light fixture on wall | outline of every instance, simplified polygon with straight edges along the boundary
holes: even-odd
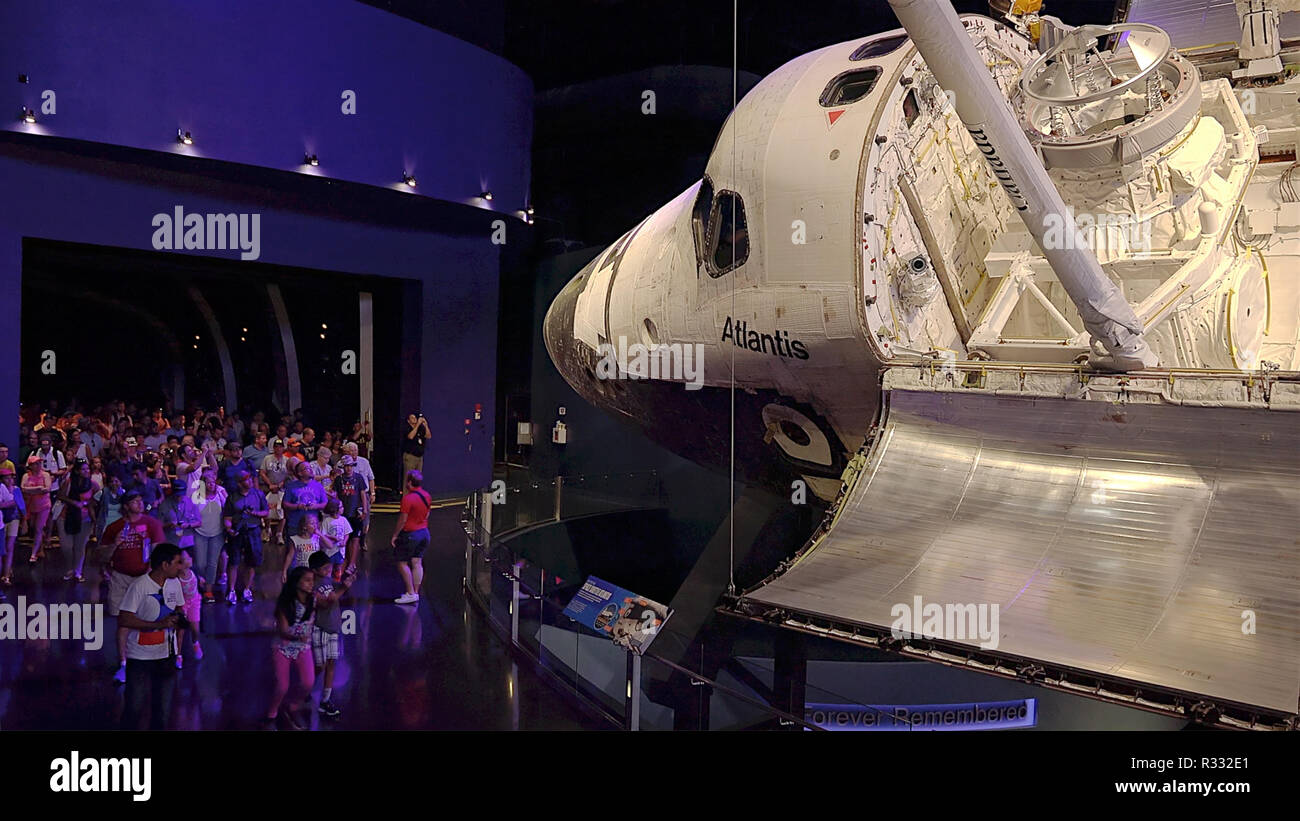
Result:
[[[187,146],[192,146],[194,141],[190,132],[178,128],[177,133],[177,143]]]
[[[312,166],[314,167],[319,166],[318,156],[314,154],[306,154],[303,160],[303,164]]]
[[[408,172],[403,172],[403,181],[408,187],[415,188],[417,183],[415,177]]]
[[[481,192],[479,197],[486,201],[493,201],[493,195],[490,190],[486,190]]]
[[[28,124],[33,124],[37,122],[36,116],[34,110],[25,106],[20,109],[20,120]]]

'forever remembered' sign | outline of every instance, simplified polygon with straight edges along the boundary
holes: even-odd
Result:
[[[884,705],[806,704],[805,721],[827,730],[846,731],[960,731],[1032,727],[1036,725],[1036,699],[1031,698],[1015,701],[930,705]]]

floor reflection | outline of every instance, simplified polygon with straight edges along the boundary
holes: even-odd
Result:
[[[336,669],[333,699],[343,711],[337,720],[312,713],[313,730],[550,730],[606,728],[573,708],[526,667],[519,668],[462,595],[464,537],[458,505],[434,510],[429,524],[434,543],[426,555],[423,597],[418,607],[391,604],[401,587],[388,542],[395,516],[377,516],[371,551],[363,554],[362,573],[343,606],[354,614],[355,634],[343,636],[343,656]],[[201,631],[203,659],[186,658],[175,696],[172,728],[188,730],[252,730],[272,691],[270,664],[273,598],[278,590],[280,556],[270,557],[259,575],[254,603],[204,605]],[[124,689],[110,678],[116,666],[115,619],[106,617],[103,628],[104,647],[88,652],[80,641],[0,640],[0,728],[7,730],[116,730]],[[50,551],[51,559],[36,565],[27,564],[27,547],[19,543],[14,586],[4,590],[11,604],[21,596],[44,603],[104,601],[104,591],[91,582],[77,586],[63,581],[69,552]],[[321,683],[318,676],[312,702],[318,702]]]

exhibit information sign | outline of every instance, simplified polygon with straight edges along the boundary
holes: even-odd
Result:
[[[670,615],[669,609],[664,605],[590,575],[563,612],[572,619],[610,638],[615,643],[637,653],[643,653]]]
[[[827,730],[846,731],[960,731],[1036,727],[1036,699],[1029,698],[1013,701],[923,705],[806,704],[805,721]]]

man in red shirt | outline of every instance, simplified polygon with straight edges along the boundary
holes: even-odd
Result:
[[[131,584],[150,571],[150,554],[152,547],[167,541],[161,521],[143,513],[144,501],[139,492],[131,491],[122,497],[123,517],[107,527],[101,538],[101,547],[106,550],[111,549],[108,601],[108,614],[115,617]],[[117,630],[117,641],[120,665],[114,676],[114,682],[125,683],[126,677],[127,642],[129,629],[119,626]]]
[[[399,518],[391,542],[395,549],[395,556],[405,589],[405,593],[394,600],[396,604],[418,604],[423,575],[422,556],[430,541],[428,518],[432,502],[430,495],[422,489],[422,473],[417,470],[410,470],[406,476],[406,492],[402,499]]]

